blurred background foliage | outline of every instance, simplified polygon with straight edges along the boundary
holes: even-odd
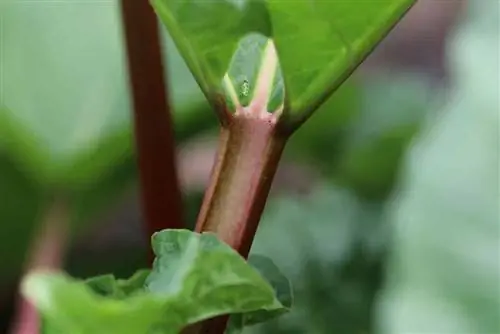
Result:
[[[499,331],[490,315],[498,309],[498,265],[498,251],[498,196],[493,196],[498,180],[498,146],[491,141],[498,137],[498,108],[490,110],[498,90],[498,78],[489,78],[498,72],[498,51],[490,63],[480,61],[493,51],[499,35],[490,34],[496,18],[485,16],[497,4],[492,0],[465,7],[467,16],[460,13],[461,2],[421,0],[408,16],[351,79],[290,139],[252,252],[269,255],[294,282],[296,304],[292,313],[267,325],[251,328],[248,333],[370,333],[376,331],[376,301],[384,286],[388,286],[379,308],[384,332],[400,333],[414,330],[411,322],[390,318],[401,302],[401,320],[414,313],[417,319],[435,319],[442,312],[451,319],[462,318],[466,327],[452,327],[436,322],[421,330],[464,328],[464,333],[491,333]],[[126,77],[120,17],[116,2],[24,3],[16,0],[0,5],[3,37],[0,47],[2,87],[0,106],[0,305],[3,329],[9,321],[16,280],[49,195],[56,191],[63,191],[72,198],[73,236],[66,267],[72,274],[83,277],[109,272],[125,277],[144,265],[148,240],[142,231],[130,119],[131,111]],[[173,104],[180,173],[188,222],[193,225],[214,156],[217,121],[167,34],[163,31],[169,95]],[[456,308],[474,304],[489,327],[478,327]],[[462,274],[473,281],[484,278],[485,289],[476,291],[464,279],[448,285],[450,278],[433,273],[447,271],[455,277]],[[441,300],[410,299],[417,288],[443,292]],[[490,26],[473,25],[473,15],[483,15]],[[479,263],[483,266],[473,270],[478,276],[464,275]],[[460,239],[475,236],[465,248]],[[479,251],[480,243],[489,241],[490,248]],[[457,290],[471,291],[458,297]],[[482,236],[475,228],[490,232]],[[451,212],[455,206],[465,211]],[[445,45],[451,45],[443,58]],[[458,28],[452,23],[460,17]],[[488,276],[496,269],[497,277]],[[497,71],[484,69],[496,66]]]

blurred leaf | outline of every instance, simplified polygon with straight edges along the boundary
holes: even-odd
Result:
[[[432,87],[430,79],[424,76],[410,73],[387,73],[381,72],[365,79],[360,88],[361,112],[351,119],[350,123],[345,130],[345,135],[338,150],[340,154],[337,165],[330,168],[329,173],[339,183],[354,189],[358,195],[370,199],[384,199],[392,191],[399,169],[401,160],[413,136],[417,134],[431,104],[430,99],[436,96],[437,87]]]
[[[4,29],[3,44],[3,104],[9,108],[0,113],[0,129],[5,149],[36,181],[53,186],[76,187],[88,187],[89,183],[97,183],[132,154],[130,132],[130,111],[124,50],[120,28],[120,19],[115,2],[103,3],[25,3],[13,0],[2,13]],[[169,38],[165,35],[165,41],[168,47],[167,68],[172,71],[170,79],[177,123],[182,127],[185,120],[192,125],[192,113],[206,107],[199,89]]]
[[[243,333],[304,333],[329,334],[333,332],[350,334],[366,332],[370,329],[373,300],[381,283],[382,263],[387,236],[385,227],[381,220],[381,206],[360,202],[349,191],[329,186],[315,189],[310,195],[297,198],[283,198],[270,202],[260,226],[251,253],[267,254],[293,283],[294,303],[290,313],[268,323],[248,328]]]
[[[430,78],[424,75],[409,73],[387,73],[382,71],[358,78],[352,78],[339,88],[315,114],[292,136],[286,151],[286,157],[311,163],[324,177],[341,185],[355,190],[356,194],[370,200],[384,200],[393,188],[399,169],[401,160],[413,136],[417,134],[431,104],[431,100],[437,96],[441,89],[434,88]]]
[[[150,274],[146,279],[147,271],[138,272],[135,276],[127,280],[117,280],[111,275],[105,275],[84,281],[75,280],[62,273],[33,273],[28,275],[22,283],[22,293],[32,301],[44,316],[46,332],[56,332],[88,334],[98,334],[121,333],[125,334],[152,333],[176,334],[187,325],[223,314],[251,312],[262,309],[270,311],[283,309],[275,295],[272,287],[236,252],[211,234],[200,234],[184,230],[165,230],[155,234],[152,239],[154,251],[157,256]]]
[[[140,270],[128,279],[118,279],[112,274],[107,274],[94,277],[85,280],[85,283],[95,292],[103,296],[120,299],[130,295],[135,292],[143,290],[145,285],[145,282],[150,273],[150,270]]]
[[[178,47],[205,94],[212,104],[217,105],[224,93],[223,78],[227,71],[237,96],[243,80],[249,87],[251,93],[257,85],[256,72],[273,62],[273,44],[263,42],[237,43],[248,34],[257,33],[271,38],[276,45],[287,93],[276,93],[282,98],[286,98],[293,114],[309,113],[336,88],[359,62],[365,57],[412,4],[414,0],[396,0],[364,1],[355,3],[332,1],[301,1],[287,2],[270,0],[262,1],[231,1],[227,0],[204,2],[196,1],[154,0],[153,5],[159,16],[172,35]],[[283,90],[279,66],[273,64],[267,71],[278,72],[273,85],[279,91]],[[268,48],[270,52],[267,56],[264,48]],[[267,90],[267,95],[276,95]],[[242,105],[248,104],[243,98]],[[280,105],[275,100],[272,105]]]
[[[284,94],[284,90],[282,74],[276,59],[276,51],[272,42],[262,34],[251,33],[240,37],[241,39],[237,46],[227,70],[227,77],[224,77],[223,85],[226,95],[226,102],[230,110],[235,110],[234,100],[244,107],[248,106],[250,102],[261,98],[263,92],[268,98],[267,111],[273,112],[280,108],[283,104]],[[262,84],[269,84],[269,91],[262,92],[260,87],[266,87]],[[265,12],[261,15],[268,15]],[[232,98],[232,94],[237,94]],[[265,81],[261,81],[264,77]]]
[[[285,308],[270,311],[262,310],[241,314],[235,314],[231,315],[226,332],[232,334],[241,333],[244,327],[266,322],[283,314],[289,311],[292,306],[293,300],[293,295],[291,283],[273,262],[272,260],[267,257],[259,255],[251,255],[248,260],[248,263],[259,271],[262,276],[269,282],[274,289],[277,298],[284,307]]]
[[[212,103],[218,99],[217,95],[223,95],[222,78],[228,69],[228,65],[237,43],[242,36],[251,31],[266,32],[268,24],[265,9],[260,1],[242,1],[236,2],[227,0],[203,2],[198,1],[158,0],[153,0],[152,4],[164,24],[167,28],[205,95]]]
[[[44,334],[61,333],[101,334],[118,333],[129,334],[148,333],[153,324],[167,321],[165,314],[165,306],[173,302],[173,298],[169,296],[157,296],[145,293],[141,293],[122,299],[115,299],[111,297],[105,297],[92,291],[84,282],[72,279],[64,274],[35,273],[30,275],[23,281],[23,294],[29,298],[43,314],[45,323]],[[178,334],[174,331],[159,333],[167,333]],[[169,320],[174,320],[172,316]]]
[[[449,61],[452,77],[455,81],[447,103],[429,123],[415,144],[408,159],[399,199],[392,212],[395,223],[394,249],[388,274],[389,282],[381,303],[381,329],[383,333],[431,332],[448,333],[500,333],[500,292],[499,288],[500,274],[499,250],[500,246],[499,194],[499,119],[500,113],[498,100],[499,46],[500,39],[498,2],[494,0],[468,2],[467,18],[449,44]]]

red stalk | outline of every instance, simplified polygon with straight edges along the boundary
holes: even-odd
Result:
[[[159,230],[170,228],[183,228],[182,199],[176,167],[173,125],[168,102],[163,74],[162,55],[159,39],[159,34],[156,16],[148,1],[144,0],[122,0],[122,10],[128,59],[129,71],[133,101],[135,133],[142,194],[142,203],[148,236]]]
[[[197,220],[196,231],[201,232],[209,231],[216,233],[218,237],[239,252],[242,256],[247,257],[262,214],[279,161],[288,137],[285,133],[280,131],[275,118],[270,114],[259,116],[256,112],[246,111],[229,117],[227,125],[223,126],[220,137],[219,149],[212,173],[210,184],[206,192],[201,210]],[[223,334],[226,326],[228,317],[219,317],[188,328],[184,333]]]

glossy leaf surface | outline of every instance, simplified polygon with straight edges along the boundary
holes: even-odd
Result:
[[[153,265],[153,270],[146,283],[147,289],[155,294],[166,295],[175,294],[183,301],[181,305],[176,306],[177,311],[185,316],[188,323],[192,323],[226,313],[242,313],[260,309],[275,310],[283,307],[276,298],[273,288],[267,283],[257,271],[247,264],[245,260],[231,248],[217,239],[214,234],[199,234],[191,232],[187,231],[163,231],[155,234],[152,238],[153,249],[157,257]]]

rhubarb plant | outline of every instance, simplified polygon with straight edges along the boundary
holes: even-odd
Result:
[[[222,126],[219,151],[212,176],[197,223],[196,231],[212,231],[244,256],[248,254],[278,162],[288,138],[345,80],[413,4],[413,0],[393,0],[352,2],[340,1],[230,1],[226,0],[205,2],[197,1],[153,0],[152,4],[177,46],[206,97],[218,115]]]
[[[207,100],[216,113],[221,125],[220,144],[211,179],[206,192],[194,232],[182,230],[165,230],[154,235],[152,241],[156,256],[151,273],[141,272],[128,281],[116,280],[111,276],[104,276],[85,282],[73,279],[63,274],[35,273],[27,276],[23,285],[24,294],[36,304],[44,316],[44,332],[49,333],[179,333],[237,333],[246,325],[252,325],[280,315],[290,307],[292,301],[290,283],[270,261],[263,257],[251,257],[246,262],[280,158],[288,139],[341,85],[413,4],[415,0],[345,1],[220,0],[216,1],[176,0],[152,0],[152,6],[168,31]]]

